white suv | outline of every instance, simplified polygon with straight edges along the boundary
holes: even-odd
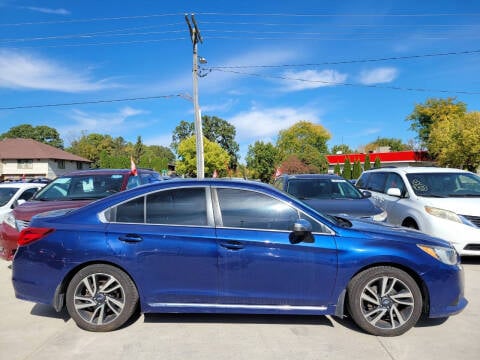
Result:
[[[370,191],[375,204],[388,212],[387,222],[393,224],[417,229],[430,235],[450,241],[461,255],[480,255],[480,177],[472,172],[455,169],[428,167],[405,167],[401,168],[381,168],[363,172],[356,185],[360,189]]]

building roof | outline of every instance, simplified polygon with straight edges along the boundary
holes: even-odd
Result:
[[[330,165],[343,164],[347,158],[348,158],[351,163],[358,161],[364,164],[366,155],[369,155],[371,164],[378,158],[382,163],[397,162],[413,162],[432,161],[427,151],[398,151],[396,152],[382,152],[365,154],[365,153],[342,154],[330,155],[326,155],[327,160]]]
[[[46,144],[31,139],[15,138],[9,138],[0,140],[0,159],[52,159],[85,162],[91,163],[91,161],[82,157],[70,153]]]

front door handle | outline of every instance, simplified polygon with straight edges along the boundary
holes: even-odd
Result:
[[[140,235],[134,234],[126,234],[118,237],[119,240],[125,242],[130,243],[134,243],[143,241],[143,239]]]
[[[224,241],[226,242],[221,242],[220,245],[221,246],[224,248],[231,250],[239,250],[244,248],[244,244],[238,241]]]

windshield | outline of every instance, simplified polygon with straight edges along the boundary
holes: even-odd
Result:
[[[18,188],[10,187],[4,187],[0,188],[0,206],[3,206],[8,203],[8,202],[14,195],[18,190]]]
[[[440,173],[412,173],[406,175],[414,192],[417,196],[432,197],[480,197],[480,177],[472,173]]]
[[[75,176],[69,177],[67,176],[58,178],[53,181],[36,194],[34,200],[44,201],[63,200],[93,200],[102,198],[121,190],[124,178],[123,175],[117,174],[102,175],[100,174],[93,174],[95,175]]]
[[[290,179],[287,184],[286,192],[302,200],[317,199],[359,199],[363,198],[362,193],[349,182],[345,179],[307,178],[303,179],[297,178],[295,179]]]

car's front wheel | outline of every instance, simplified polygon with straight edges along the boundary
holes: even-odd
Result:
[[[386,266],[382,266],[368,269],[356,275],[348,285],[348,306],[350,314],[357,325],[370,334],[381,336],[396,336],[404,333],[416,324],[421,315],[423,303],[421,291],[413,278],[405,272],[397,268]]]
[[[69,314],[80,328],[90,331],[100,332],[111,331],[119,328],[128,321],[135,311],[138,301],[138,293],[135,285],[129,276],[121,270],[115,267],[104,264],[93,264],[82,269],[74,275],[68,286],[66,296],[66,303]]]

